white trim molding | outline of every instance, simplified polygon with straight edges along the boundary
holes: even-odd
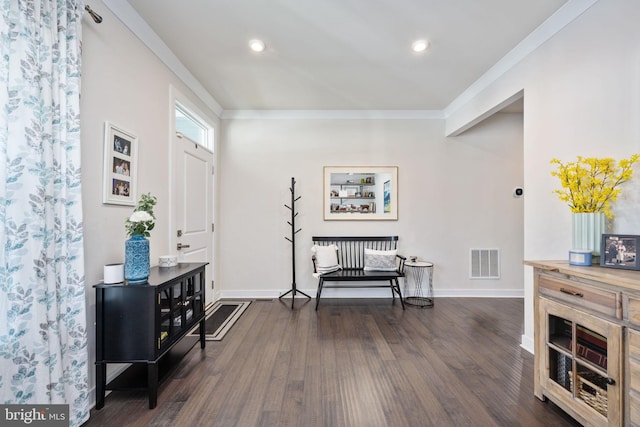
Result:
[[[169,48],[153,30],[126,0],[103,0],[104,3],[111,11],[115,15],[172,71],[176,74],[179,79],[188,87],[219,117],[222,115],[223,108],[204,87],[200,82]]]
[[[291,120],[299,119],[358,120],[391,119],[402,120],[440,120],[445,118],[443,111],[437,110],[225,110],[220,118],[238,120],[243,119],[247,120],[252,119],[284,119]]]
[[[490,289],[486,290],[470,289],[443,289],[434,291],[434,298],[442,297],[464,298],[524,298],[524,291],[521,289]],[[322,298],[390,298],[391,294],[388,288],[374,288],[376,289],[358,288],[351,289],[345,288],[328,288],[323,289]],[[219,294],[219,298],[230,299],[272,299],[277,298],[284,292],[281,290],[221,290]],[[315,296],[317,288],[301,289],[299,290],[309,295]]]
[[[521,338],[521,348],[525,349],[527,351],[532,354],[534,354],[534,339],[526,335],[522,335]]]
[[[445,119],[462,106],[466,104],[487,87],[538,47],[571,22],[599,0],[570,0],[538,27],[447,106],[442,110],[280,110],[225,110],[204,87],[126,0],[103,0],[104,4],[188,87],[220,118],[227,119],[427,119]]]
[[[499,79],[502,75],[519,63],[519,62],[582,14],[599,0],[569,0],[551,16],[546,20],[495,64],[444,109],[444,114],[447,119],[454,112],[469,102],[492,83]]]

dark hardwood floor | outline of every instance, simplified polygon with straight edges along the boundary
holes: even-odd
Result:
[[[550,402],[541,402],[533,394],[533,356],[519,347],[523,326],[523,299],[438,298],[433,309],[407,308],[404,312],[397,300],[393,306],[390,299],[356,300],[322,300],[318,312],[314,311],[314,301],[297,300],[295,310],[290,310],[290,300],[254,301],[222,341],[208,342],[204,351],[197,344],[160,386],[157,408],[149,411],[147,396],[143,391],[115,391],[108,395],[103,410],[92,410],[87,426],[431,426],[579,426]]]

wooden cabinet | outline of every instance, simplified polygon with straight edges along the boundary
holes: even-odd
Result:
[[[626,416],[629,421],[628,425],[636,426],[640,426],[640,331],[631,329],[626,330],[626,354],[628,355],[626,367],[627,373],[627,390],[626,395],[630,401],[626,408]]]
[[[543,400],[548,398],[581,423],[590,426],[640,426],[640,272],[602,268],[598,266],[572,266],[562,261],[533,261],[525,263],[534,267],[535,363],[535,395]]]
[[[542,298],[539,307],[539,319],[543,342],[539,378],[544,394],[584,424],[599,425],[620,425],[621,409],[621,364],[619,359],[621,354],[622,332],[621,326],[592,315],[565,304]]]
[[[200,322],[199,337],[201,348],[205,347],[204,331],[205,277],[205,267],[208,263],[185,263],[169,268],[153,268],[146,284],[129,285],[125,284],[96,285],[96,408],[101,409],[104,404],[105,389],[120,388],[121,381],[117,379],[106,385],[106,365],[110,363],[123,363],[146,364],[146,387],[149,393],[149,407],[154,408],[157,402],[158,368],[160,360]]]
[[[626,365],[626,396],[628,396],[629,404],[626,408],[625,415],[628,421],[627,425],[640,427],[640,296],[636,295],[623,294],[623,309],[624,319],[628,327],[625,336],[625,351],[627,356]]]

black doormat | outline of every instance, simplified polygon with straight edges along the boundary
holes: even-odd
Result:
[[[205,339],[208,341],[220,341],[231,328],[250,304],[250,301],[218,301],[206,312],[205,329]],[[197,328],[191,331],[191,335],[197,335],[200,329]]]

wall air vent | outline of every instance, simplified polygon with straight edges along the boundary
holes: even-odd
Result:
[[[470,279],[500,279],[500,266],[499,249],[470,249]]]

